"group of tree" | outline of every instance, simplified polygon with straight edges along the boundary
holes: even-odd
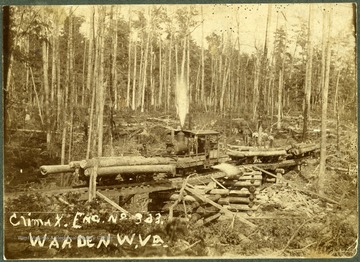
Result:
[[[330,114],[350,117],[356,120],[357,100],[354,28],[349,28],[333,38],[328,32],[331,25],[325,16],[331,9],[324,9],[322,41],[315,42],[312,28],[314,23],[313,11],[310,4],[308,17],[299,17],[297,25],[290,25],[285,12],[274,12],[270,4],[268,9],[266,33],[262,41],[255,43],[254,52],[243,51],[240,20],[241,12],[237,12],[237,27],[220,33],[204,34],[204,12],[201,6],[187,6],[169,10],[168,6],[151,5],[141,8],[129,6],[91,6],[87,18],[77,14],[76,7],[52,6],[18,6],[4,7],[4,73],[4,98],[6,127],[15,127],[23,122],[19,117],[29,114],[47,134],[47,141],[50,146],[54,132],[61,134],[63,162],[71,158],[73,143],[73,133],[76,128],[85,127],[88,138],[87,157],[103,155],[103,124],[109,125],[110,144],[112,142],[113,116],[127,110],[143,112],[174,112],[176,108],[176,80],[183,77],[190,100],[190,112],[201,111],[245,116],[253,120],[268,117],[280,128],[282,115],[290,113],[304,114],[304,119],[308,121],[310,114],[320,113],[322,93],[330,102]],[[195,40],[192,33],[195,29],[203,35],[200,43]],[[276,31],[269,30],[270,21],[276,21]],[[304,120],[304,135],[308,125]]]

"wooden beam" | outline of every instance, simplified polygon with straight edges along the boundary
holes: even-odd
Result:
[[[124,213],[128,214],[129,212],[121,207],[113,201],[112,200],[108,198],[104,195],[97,191],[96,194],[98,196],[105,200],[105,201],[115,208]]]
[[[277,176],[263,169],[256,166],[253,166],[254,169],[258,169],[257,170],[269,175],[275,178],[277,178]]]
[[[224,189],[228,189],[224,186],[214,178],[211,176],[211,179],[218,185]]]
[[[95,168],[91,168],[91,171],[89,183],[89,202],[90,202],[95,198],[96,194],[96,186],[97,170],[97,166],[93,167]]]

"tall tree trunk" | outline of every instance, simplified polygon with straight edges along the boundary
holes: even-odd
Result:
[[[131,36],[132,38],[131,29],[131,6],[129,6],[129,30],[128,55],[128,74],[127,85],[126,100],[126,104],[127,108],[130,108],[130,95],[131,77],[131,50],[132,44],[131,46],[132,41]],[[135,79],[135,76],[134,77]]]
[[[172,88],[171,81],[171,72],[172,62],[172,44],[173,36],[171,33],[169,45],[169,49],[168,54],[169,54],[168,59],[168,68],[167,91],[167,109],[170,110],[171,110],[170,105],[170,100]]]
[[[326,24],[324,21],[324,16],[323,18],[322,35],[323,39],[322,44],[321,64],[320,80],[320,84],[318,88],[318,92],[319,94],[322,93],[323,88],[325,79],[325,75],[326,59],[326,40],[324,40],[326,37],[326,33],[327,27],[326,29]]]
[[[280,69],[279,74],[279,78],[278,95],[278,100],[277,117],[277,129],[280,130],[281,128],[281,123],[282,105],[283,87],[283,73],[282,69]]]
[[[94,46],[94,50],[95,54],[94,61],[93,83],[94,101],[92,101],[93,112],[93,116],[90,120],[90,126],[92,126],[92,134],[89,129],[90,148],[91,146],[90,153],[93,157],[97,155],[97,151],[98,129],[98,121],[99,109],[99,105],[98,101],[99,91],[100,67],[100,40],[99,33],[95,36],[95,32],[99,32],[100,28],[99,23],[95,24],[95,22],[93,28]],[[94,13],[96,10],[98,14],[100,12],[94,8]]]
[[[95,13],[94,6],[91,11],[90,18],[89,40],[88,57],[88,62],[87,77],[86,86],[87,92],[91,92],[92,90],[90,109],[90,115],[88,119],[86,119],[84,124],[85,128],[88,128],[88,133],[87,131],[88,136],[86,155],[86,159],[89,159],[91,150],[92,133],[93,129],[93,115],[94,107],[95,89],[95,85],[91,84],[96,82],[92,82],[92,76],[95,75],[94,63],[93,59],[94,35],[94,17]]]
[[[237,40],[238,44],[238,54],[237,58],[238,58],[237,66],[237,70],[236,75],[237,73],[236,82],[236,91],[235,98],[234,102],[236,107],[236,111],[239,113],[241,113],[240,108],[241,110],[241,106],[243,106],[240,102],[242,82],[241,84],[241,72],[242,74],[241,59],[240,46],[239,27],[238,29],[238,36]]]
[[[216,59],[215,57],[214,72],[215,80],[214,95],[213,108],[214,112],[216,112],[218,107],[218,92],[221,82],[221,73],[222,67],[221,69],[222,59],[222,55],[221,53],[219,59]],[[219,67],[219,71],[218,69]]]
[[[150,51],[150,80],[151,98],[151,104],[152,110],[155,104],[155,87],[154,82],[153,69],[154,65],[155,55],[153,51],[153,45],[151,42]]]
[[[338,109],[338,90],[340,77],[341,69],[338,69],[336,80],[335,91],[334,100],[333,109],[333,113],[335,116]]]
[[[36,101],[37,103],[41,125],[44,125],[44,122],[42,114],[40,101],[39,98],[36,87],[33,71],[31,67],[29,67],[29,69],[31,77],[34,90],[35,96]]]
[[[142,34],[141,41],[140,57],[139,74],[138,85],[139,87],[137,91],[136,109],[141,105],[142,95],[143,77],[144,71],[143,73],[144,61],[144,34]]]
[[[303,134],[303,140],[304,142],[307,138],[307,132],[310,115],[311,96],[312,74],[313,46],[312,41],[313,43],[312,36],[312,25],[313,15],[312,6],[310,3],[309,7],[309,11],[308,30],[308,56],[306,65],[306,69],[305,90],[305,104],[304,113]]]
[[[131,109],[134,110],[136,109],[136,86],[137,68],[137,44],[135,40],[134,45],[134,62],[133,80],[132,97],[132,104]]]
[[[7,39],[3,43],[3,51],[2,49],[3,55],[3,89],[2,93],[3,97],[4,109],[3,119],[5,128],[3,129],[4,133],[4,143],[8,142],[9,138],[7,130],[10,125],[10,121],[8,113],[9,112],[8,107],[10,106],[9,99],[9,76],[11,72],[11,50],[10,41],[6,41],[10,38],[11,25],[10,24],[10,6],[3,5],[3,11],[2,15],[3,23],[2,33],[3,39]]]
[[[339,99],[338,92],[339,84],[341,69],[339,69],[337,75],[337,77],[335,89],[334,108],[334,114],[336,117],[336,125],[337,141],[336,146],[337,144],[337,149],[339,152],[340,148],[340,138],[339,129],[340,121],[339,104]]]
[[[48,54],[48,50],[47,39],[43,39],[42,42],[42,52],[43,72],[43,78],[44,92],[45,118],[46,138],[47,149],[49,150],[51,141],[51,123],[50,118],[49,95],[50,97],[49,90],[49,82],[48,73],[49,67],[48,63],[49,61]],[[43,19],[45,22],[45,13],[43,10]]]
[[[62,109],[61,111],[62,98],[61,81],[61,58],[60,53],[59,42],[58,40],[56,44],[57,46],[56,59],[57,63],[56,67],[57,81],[57,115],[56,119],[57,123],[57,130],[60,130],[61,128],[61,115]]]
[[[66,142],[68,125],[67,121],[68,121],[67,117],[68,113],[68,104],[70,85],[70,73],[73,73],[70,71],[71,51],[70,53],[71,46],[70,35],[71,19],[71,15],[69,17],[69,37],[67,43],[66,64],[66,73],[65,86],[65,90],[63,108],[63,112],[62,133],[61,154],[61,165],[65,164],[66,150]],[[61,177],[61,185],[64,186],[67,178],[66,174],[62,174]],[[72,8],[70,8],[70,14],[71,14]]]
[[[247,105],[248,99],[247,100],[248,92],[248,83],[247,78],[246,69],[242,70],[244,71],[243,77],[244,75],[244,82],[243,80],[244,86],[244,92],[243,105],[247,108],[249,108],[245,105]],[[248,56],[246,63],[247,64],[243,67],[247,68],[250,58]],[[246,110],[243,111],[247,113],[248,113],[248,109]]]
[[[259,90],[258,94],[259,96],[257,110],[257,119],[260,124],[261,124],[261,120],[265,113],[265,100],[264,93],[266,86],[267,63],[267,58],[269,42],[270,32],[269,27],[270,29],[272,14],[272,5],[268,5],[267,20],[265,36],[264,50],[260,64],[259,83]],[[259,133],[259,138],[261,138],[261,136]]]
[[[85,89],[86,82],[85,79],[86,63],[86,55],[87,47],[87,43],[85,40],[84,47],[83,60],[82,77],[82,84],[81,101],[81,106],[84,106],[85,102],[85,98],[86,94]]]
[[[211,101],[214,95],[214,81],[215,79],[214,70],[215,72],[214,67],[214,59],[212,55],[210,57],[210,62],[211,76],[210,93],[209,97],[208,97],[209,99],[208,104],[210,108],[212,106]]]
[[[117,54],[117,20],[116,18],[117,16],[115,11],[115,20],[114,17],[114,13],[113,6],[111,6],[111,12],[110,10],[111,19],[110,17],[111,22],[111,26],[113,29],[112,45],[112,49],[113,49],[110,55],[110,62],[111,60],[110,69],[109,84],[110,106],[109,128],[110,152],[111,156],[115,155],[114,154],[113,142],[114,120],[113,122],[114,107],[116,104],[116,94],[115,90],[117,89],[117,72],[116,68]]]
[[[162,41],[160,38],[159,43],[159,86],[158,101],[157,105],[161,105],[162,103],[163,84],[163,73],[162,62],[163,64],[162,57]]]
[[[205,102],[201,99],[201,83],[199,83],[200,79],[201,65],[202,64],[199,64],[196,76],[195,89],[195,103],[199,103],[200,102],[201,104]],[[200,96],[199,93],[199,89],[200,91]]]
[[[321,128],[321,134],[320,155],[320,164],[318,182],[318,189],[320,194],[324,194],[326,163],[326,138],[327,118],[328,96],[329,81],[330,75],[331,50],[330,45],[330,38],[331,18],[332,12],[331,7],[328,11],[327,7],[324,12],[324,16],[323,19],[325,24],[326,32],[323,32],[323,39],[324,45],[326,49],[325,53],[326,55],[325,63],[324,80],[324,84],[322,90],[322,105]]]
[[[30,76],[29,67],[27,62],[24,63],[24,64],[26,71],[26,80],[25,84],[26,88],[26,91],[29,96],[29,102],[31,106],[33,102],[32,95],[32,90],[29,86]],[[29,36],[27,36],[26,41],[26,51],[25,51],[27,56],[29,56],[30,52],[30,43]]]
[[[74,57],[73,36],[73,17],[74,16],[70,15],[69,22],[69,74],[70,80],[69,97],[71,110],[69,106],[70,112],[70,117],[69,134],[69,138],[68,159],[69,163],[71,160],[72,155],[73,135],[73,128],[74,116],[75,104],[77,103],[76,98],[77,94],[75,90],[76,89],[75,84],[74,62]]]
[[[228,58],[226,58],[224,68],[224,73],[221,90],[220,103],[220,113],[224,114],[225,112],[224,100],[224,96],[226,92],[226,88],[228,80],[228,78],[230,74],[230,59]]]
[[[55,93],[56,79],[56,41],[57,41],[55,37],[56,36],[52,36],[52,49],[51,47],[52,53],[52,58],[51,75],[51,92],[50,99],[52,105],[54,102]]]
[[[113,51],[114,49],[113,62],[112,60],[113,66],[113,83],[112,83],[114,91],[113,109],[116,110],[117,110],[118,106],[117,106],[120,102],[120,94],[118,86],[118,81],[117,62],[118,42],[118,18],[117,20],[118,15],[121,11],[120,7],[115,7],[120,9],[115,9],[115,33],[114,31],[115,37],[114,44]]]
[[[151,39],[151,32],[150,28],[151,18],[151,12],[149,7],[149,17],[148,28],[146,44],[144,56],[144,63],[142,88],[141,101],[141,112],[144,112],[145,97],[147,82],[147,69],[148,61],[149,47]]]
[[[252,103],[253,107],[253,115],[252,119],[255,120],[258,118],[258,114],[259,96],[259,63],[258,58],[255,58],[254,65],[254,80],[253,97],[253,101]]]
[[[205,64],[204,45],[204,21],[203,8],[201,5],[201,11],[202,25],[202,29],[201,48],[201,90],[200,99],[201,103],[203,103],[205,108],[206,108],[205,93],[205,86],[204,82],[205,76],[204,69],[205,71]]]
[[[93,57],[94,36],[94,9],[92,9],[92,12],[90,16],[90,20],[89,39],[88,58],[87,78],[86,84],[86,88],[88,92],[91,90],[92,79],[93,73],[94,64]]]
[[[189,91],[188,89],[189,95],[189,105],[191,104],[192,100],[192,93],[193,93],[191,88],[192,86],[190,83],[190,25],[191,9],[191,5],[188,5],[187,24],[186,40],[187,54],[187,68],[186,73],[187,71],[186,77],[186,81]]]
[[[98,85],[98,103],[99,107],[98,122],[98,148],[97,155],[98,157],[102,157],[103,151],[103,129],[104,107],[104,92],[105,88],[104,73],[104,69],[105,65],[104,60],[104,48],[105,34],[104,36],[105,20],[106,8],[105,6],[100,9],[100,22],[99,27],[100,31],[99,40],[100,44],[99,48],[100,52],[100,71]]]

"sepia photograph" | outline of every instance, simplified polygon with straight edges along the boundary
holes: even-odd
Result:
[[[8,5],[2,7],[3,201],[3,257],[8,260],[72,259],[199,258],[263,259],[270,258],[358,258],[358,153],[357,4],[343,3],[220,4]]]

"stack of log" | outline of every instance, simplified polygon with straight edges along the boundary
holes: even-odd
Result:
[[[259,208],[256,202],[256,196],[259,192],[259,188],[262,182],[262,173],[259,171],[251,171],[247,172],[243,172],[236,176],[224,177],[218,179],[214,179],[206,185],[199,184],[193,185],[187,183],[182,191],[171,191],[155,192],[150,194],[151,204],[148,208],[152,211],[159,211],[168,212],[172,209],[171,214],[173,211],[175,216],[191,215],[191,221],[201,223],[199,224],[207,223],[215,219],[219,218],[222,214],[226,215],[233,214],[233,212],[242,212],[255,211]],[[174,205],[175,200],[177,204],[183,202],[183,204]]]

